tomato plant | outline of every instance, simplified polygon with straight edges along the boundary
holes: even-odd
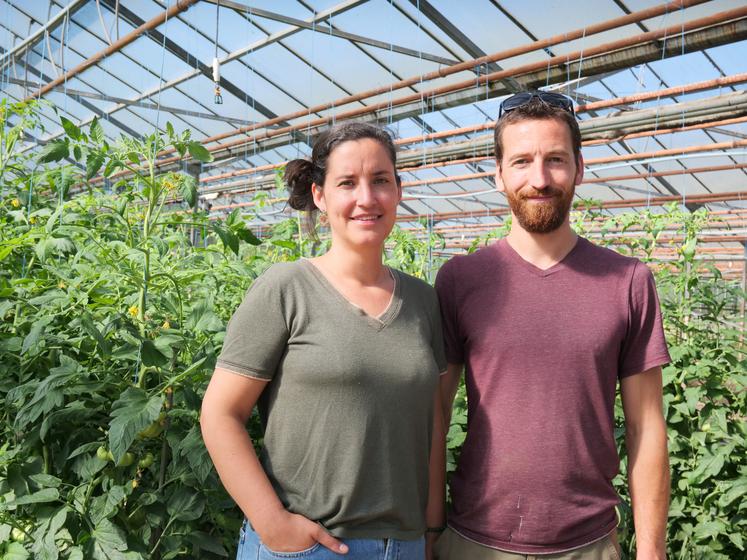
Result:
[[[233,555],[242,515],[222,488],[203,445],[198,428],[199,404],[221,346],[227,321],[253,279],[273,262],[321,254],[329,244],[327,235],[309,236],[299,218],[289,218],[262,232],[261,246],[237,210],[218,221],[196,208],[196,180],[188,172],[158,172],[155,154],[167,146],[198,161],[210,157],[188,133],[167,132],[108,144],[96,120],[85,131],[61,118],[67,136],[46,145],[36,160],[18,151],[24,132],[39,128],[34,105],[1,103],[0,112],[0,400],[0,558],[90,559],[220,558]],[[740,287],[694,257],[698,236],[706,221],[705,211],[684,212],[674,204],[663,213],[641,212],[605,217],[588,204],[578,207],[573,220],[580,234],[602,233],[593,239],[648,261],[656,275],[673,362],[664,369],[666,411],[673,478],[669,528],[669,557],[692,560],[742,557],[747,529],[746,360],[742,325],[736,304],[746,296]],[[419,237],[397,227],[386,246],[385,263],[429,280],[443,261],[433,254],[445,246],[441,236]],[[617,412],[622,474],[615,482],[624,501],[620,509],[622,545],[628,558],[635,549],[625,475],[621,407]],[[448,468],[453,471],[466,431],[466,396],[463,385],[458,392],[448,436]],[[676,258],[667,264],[653,261],[654,249],[666,243],[676,250]],[[472,251],[509,231],[506,225],[472,243]],[[247,426],[257,442],[262,436],[256,416]],[[664,232],[678,231],[682,241],[667,241]],[[99,173],[107,178],[102,187],[92,179]]]

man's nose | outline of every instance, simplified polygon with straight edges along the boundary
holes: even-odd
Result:
[[[528,181],[529,185],[534,188],[540,190],[546,188],[549,182],[549,174],[545,163],[541,161],[536,161],[531,164]]]

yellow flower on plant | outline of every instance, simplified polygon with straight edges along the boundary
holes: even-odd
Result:
[[[58,284],[58,288],[61,289],[66,289],[67,286],[66,285],[64,281],[60,281]]]
[[[170,324],[168,320],[167,320],[163,323],[162,328],[165,329],[170,329]]]
[[[138,306],[134,305],[128,309],[128,313],[133,317],[135,317],[138,315],[139,311],[139,310]]]
[[[164,189],[168,192],[172,192],[176,190],[177,186],[175,182],[172,178],[168,178],[164,179],[163,184]]]
[[[35,224],[37,222],[37,218],[34,216],[33,216],[29,218],[29,223],[31,224]]]
[[[15,208],[19,208],[20,206],[20,202],[18,198],[14,198],[13,200],[12,198],[11,205]]]

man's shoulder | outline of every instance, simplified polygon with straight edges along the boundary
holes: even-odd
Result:
[[[500,258],[499,249],[500,240],[483,247],[472,253],[455,255],[448,260],[442,267],[442,269],[452,273],[456,272],[460,273],[476,269],[480,269],[486,265],[494,263]]]
[[[637,258],[630,256],[624,255],[612,249],[597,244],[585,238],[579,237],[579,241],[582,245],[582,256],[589,265],[598,268],[608,268],[616,271],[627,270],[632,270],[643,263]]]

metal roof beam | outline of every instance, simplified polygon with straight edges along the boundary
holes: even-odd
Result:
[[[51,81],[34,93],[25,99],[28,100],[35,98],[39,98],[58,85],[64,83],[93,66],[107,56],[117,52],[127,45],[133,42],[142,34],[160,25],[167,20],[190,8],[197,0],[176,0],[178,1],[167,10],[156,16],[136,29],[126,35],[108,47],[95,54],[62,75]]]
[[[242,56],[268,45],[279,41],[300,31],[297,27],[293,26],[280,31],[247,46],[232,52],[220,60],[220,64],[225,64]],[[168,88],[174,87],[188,80],[201,74],[201,70],[193,70],[144,92],[130,101],[141,101]],[[350,9],[362,3],[367,0],[345,0],[334,6],[319,13],[306,21],[321,21]],[[126,104],[121,103],[104,111],[105,116],[111,115],[120,110],[127,108]],[[82,120],[79,125],[83,126],[91,122],[93,118]],[[46,139],[50,140],[63,135],[59,133]]]
[[[165,36],[159,31],[155,29],[151,29],[146,33],[151,39],[160,45],[164,45],[166,50],[188,65],[196,68],[212,82],[212,67],[206,64],[190,53],[171,39]],[[219,84],[226,91],[237,97],[237,99],[244,101],[264,116],[268,118],[276,118],[276,114],[260,102],[253,98],[243,89],[221,76]],[[135,13],[119,3],[118,7],[120,16],[131,23],[136,28],[143,26],[146,22]],[[103,5],[113,12],[117,8],[115,0],[100,0]]]
[[[100,116],[105,118],[109,122],[114,123],[130,135],[132,130],[128,127],[123,127],[121,123],[124,122],[114,118],[109,118],[102,114],[102,110],[89,103],[82,103],[79,96],[70,95],[71,98],[79,102],[85,107],[93,111],[95,116]],[[123,77],[114,74],[106,69],[101,70],[114,81],[114,88],[123,85],[130,88]],[[89,29],[78,23],[72,16],[68,21],[89,34],[97,41],[105,41]],[[130,111],[131,114],[125,117],[124,120],[129,122],[133,117],[144,121],[148,127],[152,127],[153,123],[141,115],[134,111]],[[97,94],[103,93],[97,88],[88,83],[83,76],[77,78],[82,84],[90,86]],[[74,54],[84,59],[88,56],[80,52],[69,45],[63,51],[67,49]],[[17,10],[32,21],[36,21],[31,14],[16,5]],[[45,61],[44,50],[42,46],[42,54],[37,54],[35,50],[30,51],[36,56],[39,56],[42,61]],[[64,131],[62,131],[45,139],[48,141],[63,135]],[[199,129],[193,124],[185,121],[186,125],[196,131]],[[91,117],[81,122],[81,126],[91,122],[94,117]],[[180,92],[191,100],[199,104],[197,101],[184,92]],[[39,84],[34,85],[34,89],[43,86],[41,79]],[[157,77],[156,73],[146,68],[148,72]],[[24,67],[28,74],[28,60]],[[54,39],[60,43],[62,49],[63,42],[59,39]],[[33,148],[27,147],[22,150],[24,152]],[[57,87],[65,88],[64,83]],[[123,55],[131,60],[134,60],[123,53]],[[45,80],[52,80],[48,76]],[[137,135],[135,136],[140,138],[143,136]],[[8,29],[9,33],[14,31]],[[0,27],[4,27],[1,22]]]
[[[158,110],[175,114],[193,117],[223,121],[240,125],[249,125],[255,123],[252,121],[210,113],[206,113],[182,109],[161,104],[149,102],[129,102],[128,99],[109,95],[68,88],[64,89],[66,96],[71,94],[81,97],[103,101],[119,103],[127,103],[131,107],[138,107],[147,109]],[[11,77],[12,78],[6,78],[6,82],[25,87],[38,87],[38,83]]]
[[[7,51],[0,62],[0,72],[1,72],[42,39],[45,34],[51,32],[67,18],[73,14],[85,4],[87,0],[74,0],[35,32],[9,51]]]
[[[143,136],[119,120],[105,115],[103,111],[85,99],[73,93],[68,93],[69,96],[87,109],[91,111],[97,116],[107,121],[121,129],[122,131],[135,138],[141,139]],[[27,66],[26,70],[30,73],[40,78],[45,81],[49,81],[50,77],[44,74],[32,66]],[[52,139],[47,138],[41,143],[44,144]],[[0,47],[0,53],[4,50]],[[23,149],[22,152],[27,150]]]
[[[526,85],[537,87],[551,83],[564,82],[569,68],[580,75],[579,68],[583,65],[584,73],[602,73],[631,65],[631,61],[642,58],[641,52],[651,60],[662,58],[661,47],[650,42],[664,36],[671,36],[674,31],[687,32],[686,40],[687,52],[739,40],[741,34],[747,35],[747,7],[719,13],[648,33],[614,41],[544,61],[526,64],[480,77],[475,80],[466,80],[408,95],[337,114],[335,119],[362,118],[377,122],[389,122],[411,117],[426,111],[436,111],[473,102],[476,88],[479,88],[480,98],[484,99],[509,93],[500,80],[507,77],[518,78]],[[424,79],[431,79],[460,71],[479,63],[493,61],[522,52],[536,50],[538,43],[460,64],[396,84],[398,89]],[[222,150],[263,137],[280,135],[287,131],[282,129],[224,143]],[[663,55],[676,57],[685,49],[678,35],[668,42]],[[378,88],[321,107],[327,108],[370,97],[383,89]],[[263,127],[259,125],[211,137],[205,142],[214,142]],[[332,118],[322,118],[295,125],[289,130],[327,124]],[[594,28],[595,32],[610,28],[611,24],[620,25],[620,19],[606,21]],[[559,43],[561,35],[541,42],[545,45]],[[636,17],[624,16],[623,21],[638,20],[642,12],[638,12]],[[307,116],[308,111],[292,114],[293,118]],[[695,3],[703,0],[680,0]],[[706,27],[705,31],[692,31]],[[265,124],[274,124],[272,119]],[[668,4],[660,8],[667,8],[672,4]]]
[[[481,49],[465,34],[453,24],[438,10],[426,0],[409,0],[414,5],[443,31],[448,36],[458,45],[473,58],[480,58],[486,56],[486,53]],[[511,77],[501,80],[508,90],[513,92],[520,91],[522,87]],[[495,72],[503,70],[497,63],[493,62],[485,65],[487,72]]]
[[[250,6],[231,0],[206,0],[213,3],[255,16],[297,26],[297,27],[367,45],[409,56],[445,65],[453,65],[458,61],[379,40],[343,31],[330,26],[321,25]]]
[[[548,69],[517,75],[516,79],[524,88],[531,89],[565,81],[569,74],[574,75],[578,74],[580,65],[584,75],[601,74],[616,70],[621,70],[643,63],[672,57],[747,39],[747,19],[740,19],[686,34],[683,41],[683,36],[673,36],[669,37],[663,50],[656,42],[625,48],[609,54],[572,62],[567,65],[554,66]],[[474,100],[475,88],[428,98],[428,108],[433,111],[464,104]],[[420,101],[395,107],[386,113],[387,118],[397,120],[422,113],[424,104]],[[482,99],[499,97],[512,93],[500,82],[477,86]],[[383,114],[377,115],[376,120],[383,118]]]
[[[498,10],[518,28],[533,41],[537,41],[540,39],[531,32],[514,16],[496,0],[489,0],[494,7]],[[542,49],[550,57],[556,56],[548,46]],[[626,14],[630,14],[630,12],[626,10]]]

